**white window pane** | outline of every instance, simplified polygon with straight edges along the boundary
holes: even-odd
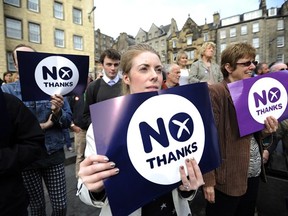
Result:
[[[190,51],[188,51],[186,52],[188,56],[188,58],[189,60],[194,59],[194,50]]]
[[[187,38],[187,45],[192,45],[192,37],[190,36],[188,37]]]
[[[221,30],[220,33],[220,39],[225,39],[226,37],[226,30]]]
[[[55,46],[60,47],[64,47],[64,31],[60,30],[55,30]]]
[[[83,38],[80,36],[75,36],[74,34],[73,39],[74,49],[81,50],[83,50]]]
[[[73,8],[73,22],[77,24],[82,24],[82,11],[78,9]]]
[[[284,54],[277,54],[277,62],[284,62]]]
[[[252,29],[253,27],[252,31],[253,33],[258,32],[259,32],[259,23],[253,23]]]
[[[19,8],[20,4],[20,0],[4,0],[4,3],[10,4],[16,6],[18,6]]]
[[[21,39],[22,39],[22,28],[21,21],[8,18],[6,18],[6,36],[10,38]]]
[[[236,35],[236,28],[231,28],[230,31],[230,37],[235,37]]]
[[[247,33],[247,26],[245,25],[246,26],[241,26],[241,35],[246,35]]]
[[[209,40],[209,36],[208,33],[204,33],[204,38],[203,39],[204,41],[208,41]]]
[[[253,44],[254,49],[255,48],[259,48],[259,38],[253,38],[253,43],[252,41]]]
[[[39,0],[28,0],[28,8],[29,10],[39,12]]]
[[[221,51],[225,50],[226,46],[226,44],[221,44],[220,48],[220,52],[223,52]]]
[[[173,40],[172,43],[172,47],[175,48],[176,48],[177,44],[176,40]]]
[[[8,52],[10,53],[7,53],[7,60],[8,70],[11,71],[16,71],[16,70],[13,59],[12,54],[12,52]]]
[[[61,3],[55,2],[54,3],[54,17],[59,19],[63,19],[63,5]]]
[[[284,29],[284,20],[278,20],[277,23],[277,30],[281,30]]]
[[[29,39],[31,42],[40,43],[40,25],[32,23],[29,23]]]
[[[284,36],[278,36],[277,39],[277,47],[283,47],[284,45]]]

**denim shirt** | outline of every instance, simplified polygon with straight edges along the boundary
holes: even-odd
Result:
[[[63,148],[65,142],[63,134],[62,129],[69,128],[72,120],[72,115],[70,107],[66,97],[64,100],[64,104],[61,110],[61,115],[57,122],[50,128],[45,130],[45,144],[48,154],[51,154]],[[48,100],[42,100],[38,101],[22,101],[34,114],[38,118],[39,123],[43,123],[47,121],[49,116],[51,113],[51,102]],[[3,85],[1,87],[3,91],[14,95],[22,100],[21,90],[19,81]]]

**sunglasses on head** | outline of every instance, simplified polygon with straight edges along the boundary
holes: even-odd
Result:
[[[239,64],[247,67],[251,65],[252,64],[256,65],[255,66],[259,63],[256,61],[248,61],[246,62],[242,62],[244,63],[238,62],[240,63],[237,62],[236,64]]]

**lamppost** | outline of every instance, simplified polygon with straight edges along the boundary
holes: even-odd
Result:
[[[91,21],[91,15],[94,11],[96,8],[96,6],[93,6],[93,7],[89,13],[88,14],[88,19],[90,23]]]

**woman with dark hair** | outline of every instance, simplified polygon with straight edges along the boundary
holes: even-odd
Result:
[[[13,73],[11,72],[5,72],[3,75],[3,84],[14,82],[12,80]]]
[[[221,165],[216,169],[203,175],[206,184],[203,187],[204,195],[207,200],[206,213],[207,216],[221,215],[222,216],[254,216],[259,184],[260,180],[260,175],[265,181],[265,174],[263,156],[264,151],[263,146],[263,139],[277,130],[278,122],[273,116],[268,116],[264,121],[265,128],[260,131],[240,137],[235,108],[228,88],[228,84],[237,81],[250,78],[255,68],[256,63],[255,59],[256,53],[256,49],[250,44],[241,42],[231,44],[221,53],[221,69],[224,79],[223,81],[209,86],[210,95],[215,121],[218,131],[219,143],[222,159]]]

